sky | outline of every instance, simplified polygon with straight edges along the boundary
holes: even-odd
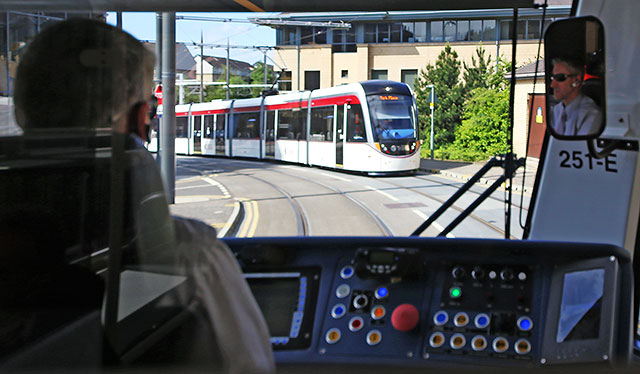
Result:
[[[199,44],[202,31],[204,43],[226,45],[228,38],[230,46],[275,46],[276,32],[273,28],[248,23],[247,19],[258,16],[268,16],[276,13],[237,13],[176,13],[176,16],[191,16],[240,20],[245,22],[236,22],[176,20],[176,41],[185,43],[194,56],[200,54],[200,46],[188,45],[194,42]],[[123,17],[123,29],[138,39],[146,41],[156,41],[156,14],[148,12],[124,12]],[[253,64],[264,59],[263,53],[253,49],[232,49],[230,51],[230,58]],[[203,54],[209,56],[226,57],[226,48],[219,48],[205,47]],[[116,13],[108,13],[107,22],[113,25],[117,23]],[[274,58],[274,53],[270,50],[267,57]],[[274,64],[274,61],[268,59],[266,64]],[[276,59],[276,67],[283,64]]]

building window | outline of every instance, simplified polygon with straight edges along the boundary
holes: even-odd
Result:
[[[389,30],[390,25],[385,23],[377,25],[378,29],[377,40],[378,43],[387,43],[390,41]]]
[[[517,26],[516,30],[518,39],[538,39],[540,36],[540,19],[530,19],[528,20],[519,20]],[[507,40],[511,39],[512,21],[508,21],[500,21],[500,40]],[[554,20],[545,20],[544,28],[548,27],[548,25]]]
[[[444,41],[455,41],[456,35],[456,21],[446,21],[444,24]]]
[[[292,75],[291,71],[286,71],[282,70],[279,76],[278,83],[278,89],[281,91],[291,91],[292,89]]]
[[[333,35],[332,52],[356,52],[357,49],[356,44],[356,37],[355,30],[356,29],[352,28],[347,30],[334,30]]]
[[[372,70],[371,73],[371,79],[374,80],[388,80],[388,71],[386,70]]]
[[[441,21],[434,21],[430,22],[430,38],[431,42],[442,42],[443,40],[443,22]]]
[[[348,70],[341,70],[341,77],[344,78],[348,78]]]
[[[418,70],[412,69],[410,70],[401,70],[401,80],[402,82],[407,84],[408,85],[413,89],[414,89],[414,84],[418,76]]]
[[[469,39],[467,40],[476,41],[481,41],[482,39],[482,21],[480,20],[472,20],[470,21],[469,32]]]
[[[483,23],[483,40],[488,40],[492,41],[496,40],[496,21],[494,20],[484,20]]]
[[[401,42],[401,38],[402,24],[400,23],[395,23],[390,25],[390,42],[396,43]]]
[[[298,41],[297,39],[297,35],[296,28],[294,27],[283,27],[281,30],[282,32],[280,36],[283,45],[296,45]]]
[[[414,33],[415,41],[418,42],[426,42],[427,40],[427,22],[415,22],[414,27]]]
[[[319,89],[320,87],[320,71],[305,71],[305,90],[312,90]]]
[[[301,34],[300,43],[301,45],[308,44],[327,44],[326,37],[326,32],[327,32],[326,28],[312,27],[301,27]]]
[[[467,20],[457,21],[457,32],[456,37],[458,41],[466,41],[470,40],[469,31],[469,21]]]
[[[365,27],[365,37],[364,42],[367,43],[376,43],[377,28],[377,24],[366,24]]]
[[[402,42],[415,42],[415,38],[414,34],[415,26],[413,22],[404,22],[406,23],[402,23]]]

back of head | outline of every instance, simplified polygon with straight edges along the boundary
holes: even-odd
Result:
[[[54,24],[37,35],[27,48],[18,67],[14,97],[17,123],[25,130],[63,128],[107,128],[126,114],[126,110],[136,102],[147,100],[151,93],[151,75],[153,71],[154,57],[142,44],[130,35],[103,22],[87,19],[72,19]]]

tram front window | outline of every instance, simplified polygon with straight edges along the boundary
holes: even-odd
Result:
[[[367,97],[373,129],[374,141],[378,141],[416,138],[415,116],[413,110],[412,98],[410,96],[398,95],[372,95]]]

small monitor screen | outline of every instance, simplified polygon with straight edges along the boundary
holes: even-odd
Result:
[[[369,256],[369,262],[373,264],[388,265],[390,265],[394,263],[395,255],[395,253],[390,251],[372,251]]]
[[[557,343],[575,340],[596,339],[599,337],[605,270],[600,268],[595,269],[571,272],[564,275],[564,281],[560,314],[556,339]]]
[[[300,274],[279,274],[271,276],[270,274],[261,274],[257,276],[246,274],[247,280],[257,302],[263,313],[272,337],[289,337],[292,333],[292,325],[295,313],[299,311],[300,287]]]

